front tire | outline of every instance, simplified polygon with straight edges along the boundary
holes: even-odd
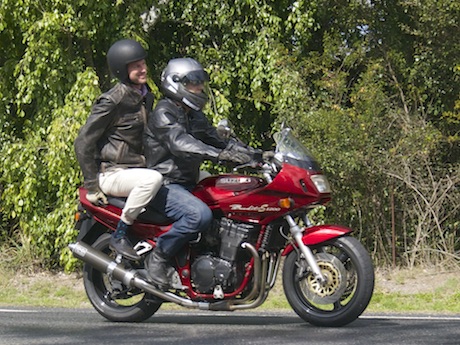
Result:
[[[323,326],[334,327],[346,325],[358,318],[369,304],[374,288],[374,268],[370,257],[366,250],[359,241],[352,237],[344,236],[321,244],[311,248],[321,270],[323,274],[327,279],[327,283],[323,285],[317,282],[303,257],[299,257],[297,251],[292,251],[286,258],[283,270],[283,286],[288,302],[297,314],[306,321],[317,326]]]
[[[83,267],[83,276],[85,291],[91,303],[98,313],[109,320],[119,322],[140,322],[146,320],[156,312],[160,307],[162,303],[154,297],[136,288],[131,288],[126,286],[121,282],[106,274],[96,270],[89,264],[85,263]],[[115,258],[114,253],[109,249],[110,234],[106,233],[98,238],[92,246],[112,257]]]

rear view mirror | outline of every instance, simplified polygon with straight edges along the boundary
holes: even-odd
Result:
[[[219,122],[216,129],[219,136],[220,137],[223,139],[228,139],[231,137],[232,133],[232,126],[228,119],[223,119],[219,121]]]

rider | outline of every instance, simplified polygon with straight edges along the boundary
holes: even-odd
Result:
[[[162,184],[162,175],[157,171],[146,168],[146,161],[142,153],[143,149],[142,137],[146,124],[147,112],[151,110],[153,103],[153,96],[146,85],[147,79],[146,52],[139,42],[127,39],[115,42],[106,54],[110,71],[120,81],[112,88],[98,97],[85,124],[80,130],[79,134],[74,143],[76,155],[84,176],[84,186],[88,190],[87,199],[94,204],[107,204],[108,200],[105,194],[120,197],[127,197],[117,228],[110,241],[111,248],[128,259],[136,260],[140,258],[134,250],[127,236],[128,229],[143,209],[155,195]]]
[[[169,287],[169,260],[189,241],[197,238],[198,233],[206,229],[212,222],[212,213],[207,205],[191,193],[192,188],[197,184],[200,173],[200,165],[206,159],[216,161],[228,161],[243,164],[252,160],[252,149],[238,148],[227,140],[220,138],[217,134],[216,128],[211,125],[202,111],[209,98],[204,91],[206,83],[210,80],[208,74],[196,60],[189,58],[178,58],[169,61],[161,76],[161,89],[164,96],[158,103],[154,110],[149,114],[144,146],[148,167],[156,170],[163,174],[164,184],[151,204],[175,221],[170,230],[158,238],[157,245],[147,260],[147,269],[152,282],[164,289]]]

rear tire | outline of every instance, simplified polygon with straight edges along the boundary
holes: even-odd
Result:
[[[83,276],[85,291],[91,303],[98,313],[110,321],[121,322],[140,322],[145,320],[152,316],[160,307],[163,302],[137,288],[130,288],[106,274],[96,270],[89,264],[85,263],[83,267]],[[110,234],[106,233],[98,238],[92,246],[112,257],[115,258],[114,253],[109,249]]]
[[[309,269],[305,260],[299,257],[297,251],[292,251],[286,258],[283,270],[283,287],[289,304],[300,317],[311,324],[318,326],[336,327],[345,325],[357,319],[367,307],[373,294],[374,284],[374,271],[371,259],[366,250],[359,241],[352,237],[344,236],[321,244],[311,248],[321,270],[328,280],[325,286],[318,283]]]

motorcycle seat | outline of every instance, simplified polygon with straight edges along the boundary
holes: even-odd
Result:
[[[137,219],[138,221],[160,225],[168,225],[174,222],[174,220],[168,217],[164,214],[157,210],[151,205],[147,205],[144,211],[140,213]],[[112,205],[118,208],[123,209],[125,205],[127,198],[123,197],[117,197],[107,196],[108,202]]]

